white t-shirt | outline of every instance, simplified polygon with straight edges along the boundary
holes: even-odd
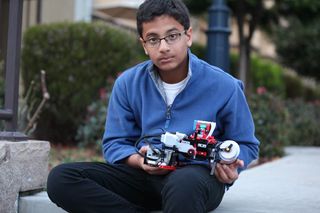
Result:
[[[168,84],[168,83],[162,81],[163,88],[165,92],[166,96],[166,100],[168,105],[171,105],[173,102],[176,96],[182,91],[186,84],[188,78],[185,78],[185,79],[177,83],[172,84]]]

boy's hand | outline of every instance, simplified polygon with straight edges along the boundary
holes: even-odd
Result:
[[[215,175],[220,182],[230,184],[237,180],[239,175],[237,169],[244,166],[244,162],[241,160],[237,159],[236,161],[231,164],[229,164],[217,163],[215,170]]]
[[[140,168],[142,169],[149,174],[154,175],[164,175],[170,172],[169,170],[164,169],[157,167],[150,166],[146,164],[144,164],[144,158],[138,154],[134,154],[127,158],[127,159],[126,163],[131,166],[136,168]],[[145,155],[147,151],[148,147],[149,146],[144,146],[138,151],[142,154]]]

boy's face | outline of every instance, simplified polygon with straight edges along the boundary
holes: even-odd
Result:
[[[192,29],[190,28],[186,31],[184,31],[184,27],[172,17],[165,15],[157,17],[152,21],[143,23],[142,26],[143,31],[140,40],[146,53],[157,67],[159,68],[160,72],[174,71],[178,71],[182,67],[186,66],[187,60],[187,53],[188,47],[190,47],[192,43]]]

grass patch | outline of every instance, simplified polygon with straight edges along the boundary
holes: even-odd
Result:
[[[104,162],[104,157],[103,159],[102,153],[97,153],[96,150],[88,148],[81,148],[74,146],[73,146],[52,145],[51,146],[49,157],[49,169],[50,169],[62,163],[77,162]]]

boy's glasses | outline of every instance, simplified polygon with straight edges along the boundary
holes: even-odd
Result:
[[[146,40],[142,39],[144,43],[145,43],[147,47],[153,48],[157,48],[159,47],[162,40],[165,40],[168,45],[172,45],[179,41],[182,35],[186,33],[185,29],[184,31],[170,34],[162,38],[153,37],[149,38]]]

